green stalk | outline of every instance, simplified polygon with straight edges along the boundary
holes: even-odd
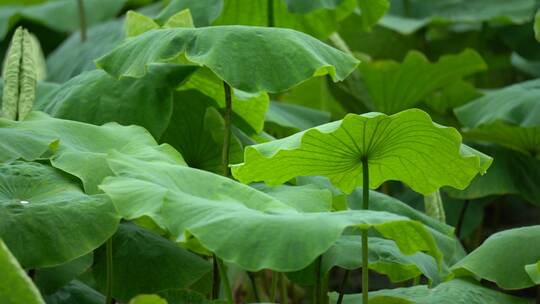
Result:
[[[112,237],[106,241],[106,292],[105,290],[106,298],[106,304],[112,304],[113,302],[112,293],[112,289],[113,283],[112,285],[113,273],[113,250]]]
[[[256,281],[254,275],[254,273],[248,272],[247,273],[248,277],[251,283],[254,298],[257,303],[262,302],[260,301],[260,297],[259,295]]]
[[[216,260],[219,270],[220,277],[223,284],[223,286],[227,300],[228,304],[234,304],[232,293],[229,282],[226,269],[222,260],[216,257]]]
[[[267,0],[267,26],[270,27],[274,27],[274,0]]]
[[[225,96],[225,101],[224,124],[224,139],[222,153],[223,176],[228,177],[229,175],[229,153],[230,149],[231,127],[232,98],[231,89],[230,85],[223,81]]]
[[[280,273],[280,303],[283,304],[287,304],[288,300],[287,285],[287,283],[285,275],[282,273]]]
[[[403,4],[404,12],[405,17],[410,17],[411,10],[410,6],[411,6],[410,0],[402,0]]]
[[[222,166],[223,168],[222,175],[228,178],[229,174],[229,153],[230,149],[231,127],[232,99],[231,86],[225,82],[223,82],[225,97],[225,110],[223,115],[224,121],[224,137],[222,153]],[[223,262],[213,253],[213,276],[212,295],[212,299],[216,299],[219,298],[220,282],[220,278],[223,279],[224,275],[221,271],[220,264],[223,265]],[[230,290],[230,286],[227,283],[225,288]],[[226,284],[225,280],[223,283]]]
[[[85,42],[87,37],[86,28],[86,22],[85,9],[83,0],[78,0],[79,24],[80,22],[80,34],[81,42]]]
[[[363,229],[361,233],[362,243],[362,292],[363,304],[368,304],[369,276],[368,249],[368,231]],[[366,156],[362,157],[363,181],[363,209],[368,211],[369,207],[369,176],[368,161]]]
[[[316,261],[315,269],[316,271],[316,280],[314,293],[315,295],[315,304],[321,304],[323,303],[322,298],[322,283],[321,272],[322,256],[319,256]]]
[[[272,271],[271,287],[270,294],[270,299],[269,299],[271,303],[275,303],[275,299],[278,280],[279,273],[274,271]]]
[[[339,296],[336,304],[341,304],[343,300],[344,295],[344,291],[345,287],[346,286],[350,271],[348,270],[349,269],[345,270],[339,289]]]

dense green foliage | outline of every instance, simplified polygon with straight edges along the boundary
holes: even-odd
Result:
[[[274,303],[525,304],[540,301],[540,78],[540,1],[531,0],[0,0],[0,54],[3,59],[0,91],[0,303],[15,304],[191,304]]]

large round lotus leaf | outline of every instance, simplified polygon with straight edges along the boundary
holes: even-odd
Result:
[[[66,262],[90,252],[100,245],[113,234],[117,227],[119,219],[112,204],[105,195],[87,195],[81,189],[76,179],[66,176],[60,171],[49,166],[38,163],[28,162],[14,162],[0,165],[0,230],[0,236],[16,257],[25,268],[34,268],[52,266]]]
[[[109,164],[117,176],[107,178],[100,188],[111,197],[120,213],[127,219],[132,219],[147,216],[158,219],[172,235],[182,239],[187,231],[197,238],[203,246],[228,262],[234,263],[251,272],[266,268],[282,271],[296,271],[305,267],[327,250],[338,240],[345,229],[349,227],[366,230],[372,227],[386,238],[393,239],[402,253],[409,254],[424,251],[435,257],[440,263],[440,254],[435,244],[433,237],[421,223],[412,221],[405,217],[385,212],[363,210],[355,211],[302,213],[282,202],[257,190],[221,176],[191,168],[163,163],[143,162],[119,153],[113,153],[109,159]]]
[[[80,257],[63,264],[51,267],[42,268],[36,269],[33,280],[43,294],[52,294],[65,285],[80,275],[93,265],[93,254],[89,253]]]
[[[93,194],[98,192],[97,185],[102,181],[104,177],[112,174],[106,162],[107,154],[112,150],[118,151],[146,159],[161,160],[174,163],[184,163],[180,154],[167,144],[158,146],[154,138],[143,128],[136,126],[122,126],[116,123],[109,123],[99,126],[73,121],[52,118],[44,113],[38,112],[31,112],[23,121],[17,122],[0,118],[0,133],[3,139],[15,144],[6,150],[0,150],[0,160],[10,160],[22,157],[29,160],[33,160],[41,157],[52,147],[55,153],[52,155],[51,162],[53,166],[80,178],[87,193]],[[30,144],[35,150],[28,150]]]
[[[496,143],[535,157],[540,157],[540,80],[533,80],[516,84],[491,92],[482,97],[455,110],[456,115],[460,122],[468,128],[465,134],[466,138],[477,139]]]
[[[180,247],[171,241],[133,224],[124,223],[119,226],[118,232],[112,237],[113,259],[113,287],[112,294],[115,299],[127,302],[131,298],[139,294],[149,294],[173,288],[187,288],[211,270],[211,264],[202,258]],[[104,291],[107,283],[106,264],[106,251],[104,245],[95,252],[95,263],[92,270],[98,286]]]
[[[459,304],[532,304],[531,301],[524,299],[512,296],[487,288],[475,283],[459,279],[455,279],[441,284],[436,287],[431,289],[424,285],[407,288],[400,288],[385,290],[373,291],[369,293],[370,299],[368,303],[377,304]],[[342,304],[362,304],[361,294],[345,295]],[[338,295],[333,292],[330,296],[332,303],[335,303]]]
[[[43,304],[44,302],[38,290],[14,257],[1,239],[0,240],[0,272],[2,275],[2,279],[0,282],[0,301],[3,303],[18,304]]]
[[[312,77],[329,74],[335,82],[342,80],[354,70],[358,62],[355,58],[329,46],[310,36],[290,29],[241,26],[217,26],[198,28],[178,28],[153,30],[127,40],[113,51],[97,60],[97,65],[116,77],[124,76],[143,77],[149,64],[163,62],[186,62],[207,67],[222,79],[233,87],[251,93],[262,91],[271,92],[279,92],[290,88]]]
[[[465,188],[476,174],[484,174],[491,162],[491,158],[467,146],[461,144],[461,136],[457,130],[433,123],[428,114],[418,109],[411,109],[389,116],[379,113],[349,114],[342,120],[328,123],[282,139],[247,147],[245,151],[244,163],[232,166],[233,176],[244,183],[262,181],[274,185],[283,183],[297,176],[312,176],[323,175],[344,192],[349,193],[363,183],[362,157],[368,158],[370,188],[376,188],[389,179],[402,181],[416,191],[425,194],[430,194],[442,186],[447,185],[460,189]]]
[[[540,226],[530,226],[526,227],[507,230],[492,235],[479,247],[451,268],[457,276],[464,276],[469,275],[496,283],[500,287],[504,289],[521,289],[530,287],[536,285],[526,271],[526,266],[537,262],[540,258]]]

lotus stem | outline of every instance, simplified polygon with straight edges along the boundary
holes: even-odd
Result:
[[[112,294],[113,282],[112,284],[113,278],[113,246],[112,237],[110,237],[106,242],[106,292],[105,290],[106,299],[105,303],[108,304],[112,304],[113,302]]]
[[[316,279],[314,291],[314,303],[317,304],[321,304],[323,303],[322,298],[322,286],[321,273],[322,255],[316,259],[315,270]]]
[[[234,304],[232,293],[229,282],[226,269],[224,264],[222,260],[216,257],[216,260],[219,270],[220,277],[222,282],[227,300],[228,304]]]
[[[279,273],[274,271],[273,270],[272,275],[271,284],[270,297],[269,301],[272,303],[275,303],[276,293],[277,286]]]
[[[280,302],[281,304],[285,304],[288,302],[287,283],[285,275],[286,274],[280,273]]]
[[[256,284],[255,274],[250,272],[247,272],[248,277],[251,283],[253,294],[255,302],[259,303],[260,301],[260,297],[258,291],[257,282]]]
[[[346,269],[343,275],[343,276],[339,289],[339,296],[337,301],[336,304],[341,304],[343,300],[344,294],[344,290],[347,283],[350,271],[347,269]]]
[[[79,24],[80,22],[80,34],[81,42],[85,42],[87,38],[86,27],[86,19],[85,12],[84,1],[82,0],[78,0]]]
[[[460,236],[461,237],[462,228],[467,210],[469,205],[469,199],[465,200],[460,212],[457,224],[456,223],[455,234],[459,240]]]
[[[221,281],[220,280],[220,273],[218,265],[218,260],[219,258],[214,254],[211,256],[213,257],[212,262],[213,260],[213,272],[212,279],[213,277],[212,290],[212,300],[215,300],[219,298],[220,288]]]
[[[267,26],[270,27],[274,27],[274,0],[267,0]]]
[[[223,176],[228,177],[229,175],[229,153],[230,149],[231,129],[231,122],[232,102],[232,98],[231,89],[230,85],[223,81],[224,86],[225,98],[225,111],[223,116],[224,120],[224,138],[222,154]]]
[[[403,4],[403,9],[405,17],[410,17],[411,8],[410,7],[411,5],[410,0],[402,0]]]
[[[369,298],[368,299],[369,287],[369,279],[368,242],[368,230],[362,230],[361,234],[362,242],[362,294],[363,304],[368,304]],[[369,210],[369,174],[368,161],[366,156],[362,157],[363,183],[363,210]]]

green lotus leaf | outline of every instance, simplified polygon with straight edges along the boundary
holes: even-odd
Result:
[[[484,96],[455,110],[456,115],[462,124],[467,127],[466,138],[488,141],[534,156],[540,156],[540,80],[532,80],[509,86],[505,88],[488,93]]]
[[[299,13],[303,14],[318,9],[322,8],[333,9],[337,7],[340,3],[345,0],[314,0],[310,1],[294,0],[284,0],[287,4],[289,11],[295,13]]]
[[[540,243],[540,226],[529,226],[520,228],[511,229],[496,233],[490,236],[483,244],[452,267],[453,272],[458,276],[472,276],[493,282],[503,289],[521,289],[530,287],[536,285],[526,271],[525,266],[540,261],[540,250],[538,247]]]
[[[180,92],[176,92],[174,97],[175,101],[170,122],[160,141],[170,144],[180,152],[183,158],[190,167],[201,169],[217,173],[223,173],[222,156],[224,129],[224,121],[220,114],[214,107],[215,102],[207,97],[195,91],[184,91]],[[231,161],[235,161],[242,160],[242,147],[237,138],[233,134],[231,141],[229,155]]]
[[[446,86],[450,85],[464,77],[486,69],[486,64],[477,52],[470,49],[468,49],[459,54],[442,56],[437,63],[430,63],[422,53],[415,51],[409,52],[402,63],[391,61],[379,61],[362,63],[359,68],[370,99],[371,108],[384,113],[391,114],[413,107],[419,103],[431,93]]]
[[[11,148],[6,151],[0,149],[0,159],[16,159],[20,157],[32,160],[38,158],[51,148],[51,142],[55,152],[51,159],[53,166],[77,177],[82,180],[85,192],[93,194],[98,192],[97,187],[104,177],[113,174],[105,161],[110,150],[115,150],[137,156],[142,158],[157,159],[174,163],[185,163],[179,153],[167,144],[158,146],[156,142],[148,132],[139,126],[121,126],[116,123],[110,123],[100,126],[96,126],[79,122],[52,118],[41,112],[31,112],[24,121],[16,122],[0,118],[0,134],[4,134],[7,141],[12,141],[16,143],[15,149]],[[29,152],[26,146],[27,142],[31,144],[38,150]],[[20,151],[17,147],[23,147]]]
[[[287,29],[235,26],[216,26],[200,28],[179,28],[154,30],[128,40],[110,53],[97,60],[97,65],[116,77],[122,76],[141,77],[145,74],[149,64],[163,62],[176,62],[183,58],[191,63],[207,67],[234,88],[251,93],[262,92],[279,92],[290,88],[312,77],[329,74],[335,82],[343,79],[357,66],[357,60],[305,34]],[[259,53],[265,56],[256,55]]]
[[[385,290],[374,291],[369,293],[370,298],[369,303],[378,304],[453,304],[457,303],[478,304],[532,304],[531,301],[502,293],[482,286],[476,283],[460,279],[455,279],[450,281],[443,283],[434,288],[429,288],[425,285],[415,286],[407,288],[400,288]],[[362,303],[361,293],[353,295],[345,295],[342,304],[355,304]],[[335,292],[329,295],[334,304],[338,296]]]
[[[160,28],[160,25],[151,18],[139,13],[132,11],[128,11],[126,14],[125,27],[124,25],[125,35],[126,38],[137,36],[147,31]]]
[[[153,65],[145,76],[139,79],[129,78],[116,79],[102,70],[95,70],[83,73],[58,87],[54,93],[48,94],[46,98],[41,98],[36,104],[35,109],[45,112],[57,118],[74,120],[98,125],[113,121],[125,125],[137,124],[144,127],[156,138],[160,138],[169,124],[173,106],[173,88],[195,70],[191,67],[182,67],[174,65]]]
[[[85,42],[81,42],[80,33],[73,33],[56,48],[47,58],[48,81],[62,83],[67,81],[83,72],[95,69],[95,65],[94,60],[112,50],[115,46],[121,42],[124,36],[123,20],[113,20],[92,26],[87,29],[87,37]]]
[[[535,284],[540,285],[540,262],[536,262],[538,263],[526,265],[525,268],[526,271],[531,279]]]
[[[157,295],[138,295],[130,300],[128,304],[167,304],[168,302],[164,299]]]
[[[209,26],[220,14],[223,6],[223,0],[171,0],[168,4],[159,14],[156,18],[156,21],[161,24],[165,24],[172,16],[181,11],[188,9],[193,17],[194,25],[197,27]]]
[[[480,23],[486,21],[491,21],[495,23],[510,24],[522,24],[530,21],[534,13],[535,0],[518,0],[510,2],[503,0],[466,0],[446,1],[442,0],[426,1],[408,1],[406,5],[405,2],[398,0],[391,0],[389,13],[379,22],[384,26],[404,34],[410,34],[431,23]]]
[[[231,92],[233,116],[232,123],[249,134],[262,132],[265,114],[268,110],[269,98],[265,92],[249,93],[233,88]],[[216,76],[208,69],[198,69],[177,89],[181,91],[192,90],[198,90],[198,91],[214,100],[217,108],[225,108],[225,97],[223,81]],[[176,97],[177,102],[183,102],[183,98]]]
[[[452,197],[462,199],[476,199],[489,196],[496,195],[514,194],[522,197],[531,203],[536,204],[540,203],[540,160],[518,152],[497,146],[491,146],[481,145],[476,147],[483,152],[493,157],[494,161],[487,173],[485,175],[475,177],[468,187],[460,191],[449,188],[444,189],[447,194]]]
[[[437,125],[432,122],[428,114],[418,109],[411,109],[389,116],[379,113],[369,113],[361,115],[349,114],[342,120],[322,125],[283,139],[247,147],[245,151],[244,163],[232,166],[233,176],[244,183],[263,181],[272,185],[281,184],[297,176],[323,175],[344,192],[349,193],[362,183],[362,157],[367,157],[370,168],[369,184],[372,189],[379,187],[386,180],[400,180],[419,193],[430,194],[445,184],[460,189],[465,188],[476,174],[485,172],[492,159],[481,153],[461,144],[461,137],[457,130]]]
[[[139,294],[149,294],[172,288],[186,288],[193,284],[205,274],[211,271],[211,264],[200,257],[182,248],[162,237],[130,223],[122,223],[113,238],[113,261],[114,269],[113,274],[112,293],[114,298],[126,302],[133,297]],[[99,287],[104,290],[106,285],[106,256],[105,247],[103,246],[95,252],[95,263],[93,269],[94,276]]]
[[[358,5],[360,9],[361,24],[362,30],[369,30],[371,26],[375,25],[386,13],[388,10],[390,5],[389,0],[358,0]]]
[[[0,240],[0,273],[2,273],[2,281],[0,284],[0,298],[4,303],[21,304],[43,304],[45,303],[38,290],[22,268],[1,239]]]
[[[330,113],[294,104],[272,101],[270,104],[265,117],[265,127],[266,131],[279,137],[283,137],[294,134],[296,132],[305,130],[330,121]]]
[[[0,165],[0,213],[3,220],[0,224],[0,236],[20,262],[26,268],[32,268],[54,266],[64,263],[88,253],[95,249],[114,233],[117,227],[119,219],[112,204],[105,195],[88,195],[83,192],[76,180],[49,166],[31,162],[16,162]]]
[[[53,294],[44,296],[46,303],[51,304],[63,304],[67,303],[88,304],[101,304],[105,303],[105,296],[83,283],[79,281],[74,280]]]
[[[306,33],[320,39],[325,39],[340,27],[340,22],[354,11],[357,6],[357,0],[341,0],[339,4],[332,9],[323,7],[304,13],[295,13],[291,12],[285,0],[273,0],[273,22],[275,27],[289,28]],[[222,12],[218,19],[212,25],[236,25],[263,26],[269,26],[268,5],[268,0],[225,0]],[[295,1],[302,6],[307,7],[317,5],[317,1]],[[331,1],[337,4],[336,0],[329,0]]]
[[[79,18],[77,5],[77,1],[67,0],[50,0],[41,2],[34,5],[13,5],[3,6],[0,15],[0,39],[3,39],[10,29],[22,19],[41,24],[47,27],[60,32],[69,32],[79,28]],[[86,21],[88,25],[93,25],[115,16],[122,8],[126,1],[124,0],[113,1],[107,0],[85,0]]]
[[[535,15],[534,22],[534,31],[536,40],[540,42],[540,11],[539,9]]]
[[[91,267],[93,262],[93,254],[89,253],[66,263],[57,266],[35,269],[34,282],[42,293],[47,295],[55,293],[59,289],[80,275]]]
[[[275,198],[300,212],[328,212],[332,210],[332,193],[326,189],[320,189],[314,185],[293,186],[287,185],[282,185],[274,187],[270,187],[262,183],[258,183],[250,185],[250,186]]]
[[[227,262],[236,264],[249,271],[256,271],[266,268],[282,271],[295,271],[305,267],[337,241],[346,227],[361,229],[373,228],[386,238],[393,239],[404,254],[412,254],[418,251],[424,251],[440,260],[440,254],[430,233],[418,222],[391,213],[365,210],[355,211],[302,213],[270,196],[227,178],[204,171],[171,164],[143,162],[131,157],[114,152],[108,160],[117,177],[108,177],[99,188],[111,197],[118,211],[127,219],[149,216],[159,215],[158,220],[163,222],[170,234],[181,240],[187,232],[196,237],[203,246]]]
[[[412,255],[406,255],[402,253],[393,241],[376,237],[370,237],[368,241],[369,255],[369,268],[374,271],[386,275],[393,282],[400,282],[412,279],[421,275],[425,275],[428,279],[436,284],[440,283],[444,277],[439,272],[438,262],[432,257],[422,252],[418,252]],[[321,271],[326,274],[335,266],[351,270],[362,268],[362,258],[360,254],[362,246],[359,235],[344,235],[323,255],[321,267]],[[450,273],[445,269],[446,274]]]
[[[227,302],[223,300],[210,300],[204,295],[195,291],[187,289],[170,289],[168,290],[162,291],[158,293],[159,296],[165,299],[170,303],[175,303],[204,304],[226,304]]]

